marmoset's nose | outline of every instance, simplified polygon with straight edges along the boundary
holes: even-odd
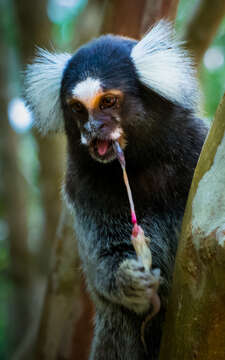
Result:
[[[105,126],[104,122],[100,120],[98,120],[91,118],[93,119],[89,119],[89,121],[84,125],[84,129],[88,132],[90,133],[95,132],[96,132],[103,129]]]

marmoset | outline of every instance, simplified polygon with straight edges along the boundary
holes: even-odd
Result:
[[[35,118],[35,124],[43,134],[56,131],[66,131],[68,155],[64,191],[68,204],[73,210],[75,231],[88,289],[96,308],[94,337],[90,356],[90,360],[158,360],[162,327],[166,309],[177,245],[177,239],[193,174],[207,131],[207,126],[198,117],[199,92],[192,63],[186,52],[180,45],[175,36],[171,25],[165,21],[160,21],[140,41],[120,36],[104,35],[79,48],[73,55],[52,53],[40,49],[34,63],[28,66],[25,80],[26,98]],[[131,242],[132,227],[129,206],[120,166],[113,149],[113,142],[117,140],[125,154],[128,175],[133,195],[138,221],[147,236],[151,239],[152,269],[146,270],[138,260]],[[140,335],[141,324],[152,308],[151,300],[155,290],[159,293],[161,309],[145,327],[146,355]]]

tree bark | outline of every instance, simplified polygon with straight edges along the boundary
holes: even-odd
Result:
[[[225,264],[225,171],[225,95],[218,109],[211,129],[201,154],[194,176],[186,208],[176,261],[172,291],[170,299],[162,344],[160,360],[188,359],[209,360],[223,360],[225,356],[225,318],[224,314],[225,292],[224,282]]]
[[[213,1],[209,0],[199,0],[194,13],[187,27],[186,33],[184,38],[187,43],[188,48],[193,55],[197,66],[200,64],[205,53],[216,33],[224,17],[225,13],[225,0],[217,0]]]

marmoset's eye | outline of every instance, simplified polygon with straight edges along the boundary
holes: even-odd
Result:
[[[83,112],[85,108],[84,107],[82,103],[78,101],[76,101],[72,103],[71,106],[71,110],[75,113]]]
[[[117,100],[118,100],[116,96],[112,95],[107,95],[102,98],[99,106],[101,110],[104,110],[105,108],[109,108],[114,106],[117,102]]]

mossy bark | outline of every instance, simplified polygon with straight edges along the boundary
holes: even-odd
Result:
[[[217,111],[215,119],[202,151],[194,176],[186,208],[175,266],[173,285],[168,310],[162,343],[160,360],[170,360],[179,359],[188,360],[192,359],[205,360],[225,360],[225,317],[224,313],[225,295],[224,277],[225,269],[225,150],[225,95]]]

